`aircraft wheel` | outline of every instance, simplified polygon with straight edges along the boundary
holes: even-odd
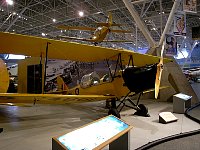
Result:
[[[138,105],[139,109],[133,114],[135,115],[147,117],[151,116],[148,114],[148,109],[144,104],[140,104]]]
[[[119,118],[121,118],[120,115],[119,111],[115,108],[110,108],[108,112],[108,115],[112,115],[111,114]]]

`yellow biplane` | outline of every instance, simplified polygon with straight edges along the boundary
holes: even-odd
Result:
[[[148,112],[147,108],[142,104],[139,104],[139,100],[142,93],[155,90],[155,97],[157,98],[159,90],[161,73],[162,71],[163,63],[170,62],[171,60],[149,55],[137,53],[136,52],[122,49],[114,49],[70,42],[55,40],[44,38],[8,33],[0,33],[0,42],[1,40],[0,51],[1,54],[22,54],[28,56],[45,58],[55,59],[61,59],[85,62],[89,62],[106,61],[109,73],[100,79],[95,75],[93,73],[83,76],[81,83],[76,87],[63,91],[57,92],[63,94],[42,94],[6,93],[8,86],[8,75],[5,64],[0,60],[0,103],[3,104],[32,103],[34,104],[39,103],[61,104],[83,102],[91,102],[101,100],[111,100],[111,105],[109,113],[120,117],[119,113],[128,101],[132,105],[131,108],[137,109],[137,114],[147,116]],[[128,97],[139,94],[136,104]],[[115,68],[114,70],[110,70],[110,62],[114,62]],[[116,101],[120,101],[117,107],[116,105]]]
[[[112,16],[112,15],[113,14],[109,13],[107,22],[103,23],[97,23],[98,27],[97,28],[81,26],[70,26],[60,25],[57,27],[58,29],[67,30],[75,30],[90,31],[94,31],[93,35],[88,39],[82,38],[73,37],[63,36],[58,36],[61,38],[65,39],[69,39],[85,41],[92,42],[96,45],[101,42],[132,42],[134,41],[126,40],[105,40],[106,37],[109,32],[120,33],[132,33],[131,31],[125,30],[114,30],[110,28],[113,26],[121,26],[121,24],[119,24],[113,23]]]

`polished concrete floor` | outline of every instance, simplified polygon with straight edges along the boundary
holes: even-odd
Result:
[[[4,106],[0,106],[0,127],[4,127],[4,131],[0,135],[0,150],[9,150],[13,149],[18,150],[51,150],[51,141],[53,137],[61,135],[81,126],[91,122],[102,117],[106,116],[108,110],[104,108],[106,103],[102,100],[101,102],[89,103],[78,104],[64,105],[37,105],[30,107]],[[146,104],[149,110],[151,116],[147,117],[133,116],[134,110],[129,109],[122,111],[121,116],[124,121],[133,126],[133,128],[130,133],[130,150],[135,149],[151,141],[171,135],[194,130],[196,129],[200,129],[200,125],[185,117],[184,114],[173,114],[178,118],[177,122],[166,124],[162,124],[158,122],[158,113],[165,111],[173,112],[173,104],[168,102],[161,102],[153,100],[143,100],[142,103]]]

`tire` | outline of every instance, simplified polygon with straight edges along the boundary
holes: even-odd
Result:
[[[135,112],[135,115],[144,116],[145,117],[149,117],[148,110],[148,109],[144,104],[140,104],[138,105],[139,109]]]

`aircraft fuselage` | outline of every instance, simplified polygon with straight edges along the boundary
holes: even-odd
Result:
[[[105,38],[109,31],[109,28],[105,26],[101,26],[103,27],[98,27],[95,31],[93,37],[92,35],[92,40],[94,40],[94,42],[102,42]]]

